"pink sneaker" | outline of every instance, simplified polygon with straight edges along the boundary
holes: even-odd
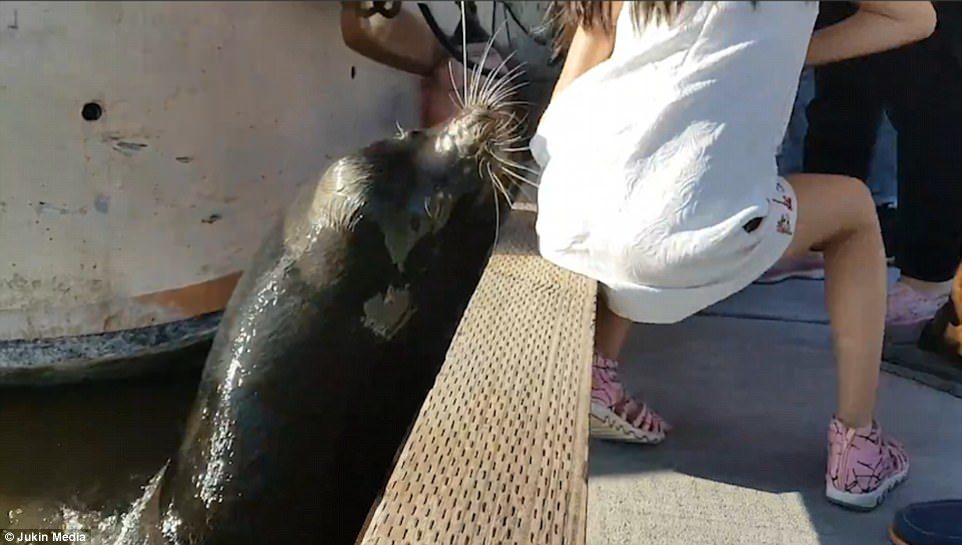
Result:
[[[829,452],[826,479],[826,495],[829,501],[850,509],[864,511],[872,510],[884,501],[886,494],[905,479],[909,470],[909,459],[902,445],[882,433],[877,423],[861,428],[849,428],[833,417],[828,434]]]
[[[925,325],[948,300],[948,295],[930,296],[916,290],[899,281],[888,294],[886,321],[886,335],[889,340],[895,342],[915,342]]]
[[[792,279],[799,279],[820,280],[824,279],[825,274],[824,267],[824,260],[821,253],[814,253],[803,257],[795,258],[784,258],[778,262],[755,282],[761,284],[773,284]]]
[[[666,431],[671,428],[662,418],[643,403],[639,404],[625,393],[617,374],[618,362],[608,359],[596,354],[592,366],[592,392],[590,422],[590,433],[592,437],[606,440],[647,444],[657,444],[664,440]]]

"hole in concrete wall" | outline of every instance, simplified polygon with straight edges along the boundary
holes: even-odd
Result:
[[[82,108],[81,114],[84,120],[89,121],[95,121],[100,119],[103,114],[103,107],[96,102],[89,102],[84,104]]]
[[[356,76],[356,67],[351,65],[350,74],[351,79],[354,79]]]

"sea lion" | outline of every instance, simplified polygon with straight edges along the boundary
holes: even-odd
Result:
[[[233,294],[207,360],[181,448],[128,517],[121,542],[186,544],[353,543],[388,474],[396,453],[441,364],[460,317],[486,263],[507,198],[523,167],[515,160],[524,121],[509,98],[520,85],[521,71],[516,68],[483,83],[477,76],[468,86],[459,114],[438,129],[401,131],[395,138],[379,141],[332,164],[315,185],[306,188],[280,222],[270,231]]]

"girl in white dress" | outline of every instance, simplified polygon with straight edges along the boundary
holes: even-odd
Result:
[[[924,38],[934,30],[935,14],[930,2],[863,2],[857,16],[812,34],[817,2],[557,2],[552,7],[561,28],[560,46],[568,48],[565,65],[531,148],[542,169],[537,227],[541,254],[558,265],[598,280],[603,290],[598,307],[591,416],[594,436],[645,443],[660,443],[669,427],[655,412],[626,394],[617,377],[618,358],[632,322],[673,324],[748,286],[782,257],[818,250],[825,255],[828,309],[831,316],[839,382],[838,409],[830,424],[826,495],[833,501],[852,508],[871,509],[908,473],[908,460],[903,447],[883,433],[873,418],[882,344],[886,293],[885,257],[873,202],[865,184],[842,176],[805,174],[779,178],[775,158],[789,120],[802,65],[826,63],[885,50]]]

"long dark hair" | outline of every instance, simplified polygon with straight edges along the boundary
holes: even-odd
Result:
[[[580,27],[588,29],[599,29],[608,34],[614,30],[615,22],[612,16],[612,3],[608,1],[552,1],[547,12],[547,20],[555,34],[554,47],[558,53],[566,50],[576,30]],[[685,0],[655,0],[651,1],[625,1],[622,10],[630,4],[631,16],[636,28],[641,28],[649,22],[671,22]]]
[[[567,49],[576,30],[580,27],[587,29],[599,29],[607,33],[613,32],[615,24],[612,14],[612,3],[608,1],[556,1],[551,2],[546,15],[546,20],[555,35],[554,46],[556,55],[562,53]],[[648,1],[623,1],[622,9],[630,5],[631,17],[636,29],[640,29],[649,23],[671,23],[685,0],[652,0]],[[757,0],[751,0],[752,5],[757,7]]]

